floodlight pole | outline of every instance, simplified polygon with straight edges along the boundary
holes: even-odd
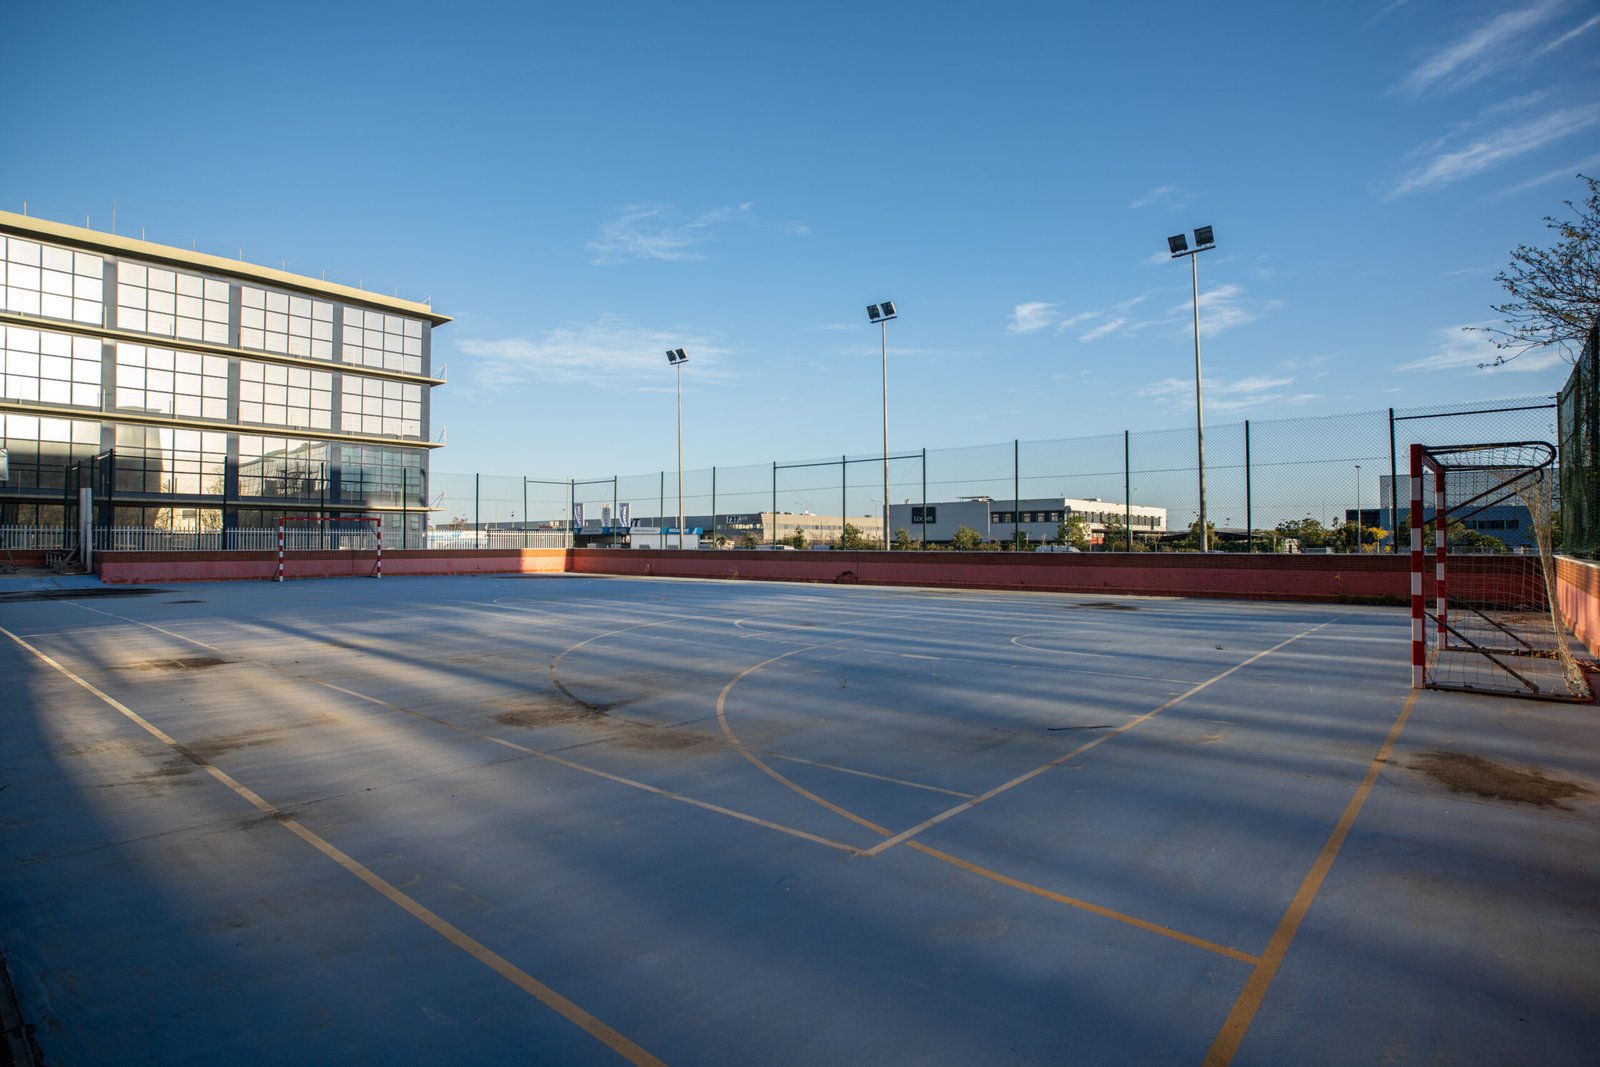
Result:
[[[1355,473],[1356,505],[1355,537],[1357,554],[1361,552],[1362,537],[1361,488],[1360,476],[1361,470],[1361,464],[1354,465]]]
[[[1172,258],[1190,257],[1192,282],[1196,394],[1196,409],[1200,548],[1203,553],[1210,551],[1206,515],[1205,466],[1200,331],[1198,308],[1198,280],[1196,259],[1199,252],[1213,248],[1212,227],[1206,226],[1195,230],[1196,247],[1189,250],[1185,239],[1181,234],[1168,239]]]
[[[888,403],[887,393],[887,317],[881,321],[882,339],[882,380],[883,414],[883,478],[884,488],[882,518],[882,540],[883,548],[886,552],[890,546],[889,523],[890,508],[889,503]]]
[[[684,360],[680,359],[675,364],[677,392],[677,405],[678,501],[678,546],[681,552],[684,547],[683,471],[683,446],[681,390],[681,370]]]

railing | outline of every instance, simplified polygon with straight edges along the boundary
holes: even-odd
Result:
[[[6,525],[0,527],[0,549],[26,551],[60,551],[74,547],[77,540],[74,530],[57,526],[32,526]]]

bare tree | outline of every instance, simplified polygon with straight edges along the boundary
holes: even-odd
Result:
[[[1560,237],[1549,249],[1520,244],[1511,254],[1511,265],[1495,277],[1512,298],[1492,309],[1504,317],[1506,325],[1480,328],[1490,334],[1497,348],[1513,351],[1511,355],[1502,355],[1479,367],[1500,365],[1529,350],[1553,345],[1581,349],[1600,311],[1600,180],[1578,175],[1588,186],[1588,200],[1580,206],[1569,200],[1563,202],[1573,215],[1572,219],[1547,216],[1544,223]]]

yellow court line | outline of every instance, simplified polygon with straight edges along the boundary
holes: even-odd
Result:
[[[368,886],[463,951],[586,1032],[632,1064],[666,1067],[662,1060],[435,913],[205,759],[120,702],[18,636],[0,626],[1,633],[207,773],[265,815],[273,819]]]
[[[1243,951],[1199,938],[1137,917],[1019,880],[914,841],[910,843],[910,847],[929,856],[980,876],[1040,897],[1079,909],[1242,962],[1252,964],[1259,963],[1259,958]]]
[[[1413,690],[1359,786],[1292,900],[1203,1061],[1206,1067],[1226,1067],[1237,1052],[1279,969],[1301,924],[1306,916],[1386,763],[1421,691]]]
[[[1335,619],[1324,623],[1262,651],[1205,681],[1200,683],[1153,709],[1037,767],[899,833],[865,851],[866,856],[875,856],[989,800],[1009,791],[1138,726],[1166,710],[1267,656],[1331,624]]]

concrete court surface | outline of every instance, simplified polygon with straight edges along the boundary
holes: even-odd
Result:
[[[1408,690],[1407,612],[1373,607],[547,576],[222,583],[140,590],[44,580],[0,582],[0,946],[44,1063],[1243,1064],[1594,1064],[1600,1044],[1600,763],[1596,708]]]

